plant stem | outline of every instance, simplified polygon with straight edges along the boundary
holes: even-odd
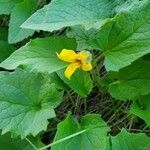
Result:
[[[84,112],[86,115],[87,111],[86,112],[87,108],[86,98],[84,98]]]
[[[94,61],[94,66],[96,66],[96,64],[104,58],[104,54],[102,52]]]
[[[75,105],[75,103],[69,91],[67,89],[67,94],[73,106]]]
[[[25,138],[28,143],[36,150],[38,150],[38,149],[27,137]]]

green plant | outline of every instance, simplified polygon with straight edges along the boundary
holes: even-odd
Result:
[[[139,150],[149,150],[150,144],[149,130],[150,122],[150,55],[150,0],[61,0],[54,0],[50,1],[42,0],[0,0],[0,87],[0,129],[2,134],[6,134],[0,136],[0,148],[8,150],[18,149],[19,150],[42,150],[47,149],[58,150],[62,149],[67,150]]]

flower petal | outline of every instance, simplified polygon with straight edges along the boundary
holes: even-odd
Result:
[[[88,63],[82,64],[82,70],[87,71],[93,70],[92,69],[92,65],[89,61]]]
[[[74,52],[76,51],[64,49],[60,52],[60,54],[57,53],[58,58],[66,62],[75,62],[75,61],[78,56],[79,55]]]
[[[67,68],[65,71],[65,75],[69,80],[70,78],[76,70],[77,69],[82,65],[78,63],[71,63]]]
[[[91,61],[92,60],[92,56],[90,52],[86,51],[82,51],[78,53],[78,55],[80,58],[83,64],[84,64]]]

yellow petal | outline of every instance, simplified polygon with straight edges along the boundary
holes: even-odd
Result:
[[[92,69],[92,65],[89,61],[88,63],[82,64],[82,70],[87,71],[93,70]]]
[[[63,49],[60,54],[57,53],[58,58],[66,62],[75,62],[75,61],[78,56],[75,52],[76,51],[71,50]]]
[[[71,63],[67,68],[65,71],[65,75],[69,80],[70,78],[76,70],[77,69],[81,66],[79,63]]]

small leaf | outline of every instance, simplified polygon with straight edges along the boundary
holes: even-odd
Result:
[[[112,149],[113,150],[149,150],[150,146],[150,138],[144,134],[142,133],[128,133],[124,128],[118,135],[114,136],[111,137]]]
[[[64,71],[66,70],[61,70],[57,72],[59,77],[73,90],[81,96],[86,97],[91,91],[93,87],[93,83],[91,77],[89,76],[91,75],[86,72],[79,70],[74,73],[70,80],[68,79],[64,76]]]
[[[31,29],[38,30],[52,31],[57,30],[63,27],[79,25],[82,25],[86,27],[86,28],[90,28],[92,26],[97,26],[97,24],[102,24],[103,20],[107,18],[112,16],[115,11],[115,7],[119,4],[125,1],[123,0],[116,0],[112,1],[108,0],[94,0],[94,3],[93,0],[74,0],[76,1],[64,0],[56,0],[51,2],[51,3],[40,10],[39,10],[28,19],[22,26],[23,28],[27,28]]]
[[[112,71],[108,72],[107,73],[105,76],[101,77],[100,81],[99,82],[100,86],[103,87],[108,87],[111,83],[115,82],[118,78],[118,72],[110,72]]]
[[[44,72],[51,73],[64,68],[66,67],[68,63],[66,63],[58,59],[56,53],[57,52],[59,53],[62,49],[66,48],[67,49],[76,49],[76,44],[75,40],[63,37],[51,37],[49,38],[45,38],[37,39],[33,40],[13,53],[12,55],[3,62],[0,65],[0,67],[4,68],[9,70],[17,68],[20,65],[25,65],[29,67],[33,70],[35,70],[39,72]]]
[[[15,48],[11,45],[10,45],[5,41],[1,41],[0,39],[0,62],[4,61],[10,54],[14,52]]]
[[[107,133],[109,129],[106,124],[100,117],[99,115],[93,114],[89,114],[85,116],[82,117],[79,123],[78,123],[76,119],[74,119],[69,113],[67,117],[63,122],[62,122],[58,124],[57,132],[55,136],[55,140],[53,141],[57,141],[73,134],[83,130],[87,130],[87,131],[77,136],[75,136],[67,140],[53,146],[52,145],[52,150],[61,150],[59,149],[68,150],[79,150],[83,149],[84,150],[88,148],[90,150],[109,150],[109,140],[107,136]]]
[[[97,29],[92,29],[94,28],[87,30],[82,26],[75,26],[70,28],[69,29],[67,32],[67,36],[73,38],[75,38],[77,42],[77,50],[79,50],[79,51],[87,49],[88,50],[95,49],[99,49],[99,46],[97,46],[96,40],[92,40],[96,38],[95,37],[98,31]]]
[[[8,36],[8,32],[7,28],[4,27],[0,27],[0,63],[5,60],[8,56],[11,56],[9,55],[15,51],[15,47],[9,44],[8,44],[7,40]]]
[[[0,14],[4,14],[8,15],[12,12],[11,11],[15,5],[16,4],[22,1],[23,0],[0,0]]]
[[[54,84],[47,83],[45,79],[39,74],[32,74],[34,73],[23,71],[25,70],[18,69],[17,71],[12,73],[2,72],[0,74],[0,130],[1,128],[3,134],[9,131],[16,135],[21,135],[19,136],[24,137],[30,134],[34,136],[38,134],[41,130],[46,130],[48,123],[48,119],[55,117],[55,115],[54,108],[59,104],[62,97],[63,92],[58,92]]]
[[[58,75],[57,73],[51,73],[49,76],[51,82],[54,83],[56,84],[54,85],[56,85],[58,89],[66,90],[70,89],[69,88],[61,79]]]
[[[131,106],[131,110],[130,108],[131,113],[132,113],[137,116],[144,120],[146,123],[146,124],[150,126],[150,95],[145,96],[140,98],[138,98],[140,99],[134,102],[133,103]]]
[[[7,41],[8,37],[8,32],[7,28],[3,27],[0,27],[0,40]]]
[[[37,6],[37,0],[30,0],[30,3],[29,0],[25,0],[21,3],[16,4],[12,11],[11,12],[10,22],[9,27],[9,35],[8,39],[9,43],[16,43],[28,37],[29,36],[31,36],[34,32],[34,30],[31,30],[23,29],[20,27],[23,22],[28,18],[31,16],[31,15],[35,10]]]

